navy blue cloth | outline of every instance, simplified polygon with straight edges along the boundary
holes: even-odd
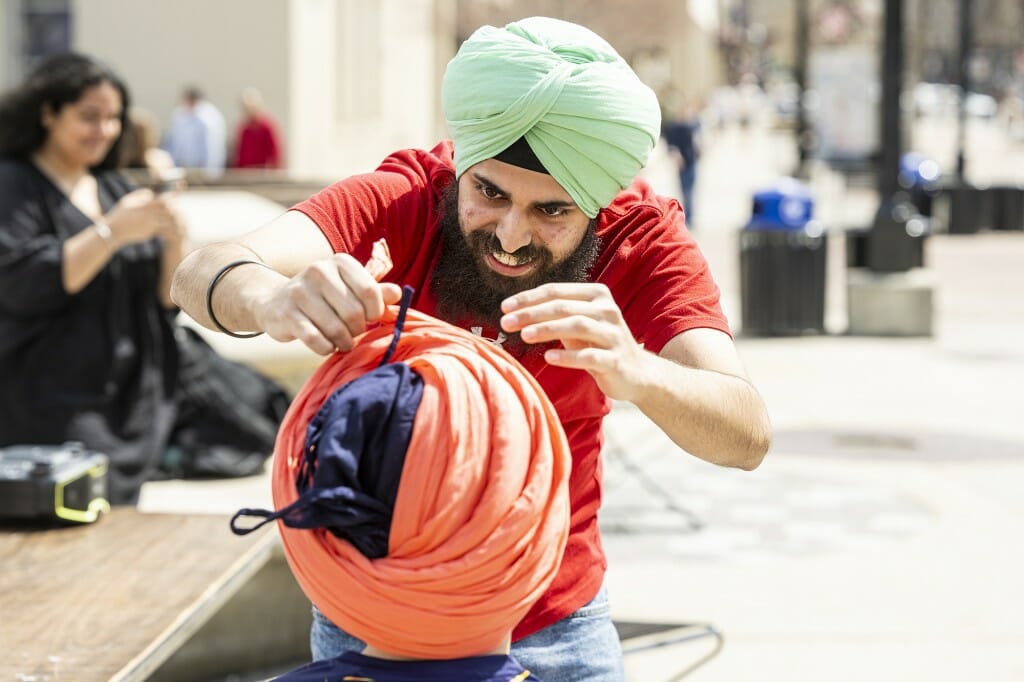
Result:
[[[394,661],[370,657],[354,652],[347,652],[338,657],[313,663],[280,676],[275,680],[289,682],[322,682],[326,680],[339,681],[349,680],[365,682],[539,682],[538,678],[531,675],[511,656],[495,655],[446,660]]]
[[[405,363],[392,363],[381,366],[342,386],[329,396],[308,426],[305,444],[305,456],[296,475],[296,487],[299,497],[294,503],[276,512],[254,509],[241,509],[231,521],[234,533],[245,534],[278,517],[288,526],[295,528],[326,528],[337,536],[350,542],[370,559],[386,556],[392,515],[405,458],[423,391],[423,379]],[[242,516],[261,517],[265,520],[252,528],[238,528],[236,522]]]

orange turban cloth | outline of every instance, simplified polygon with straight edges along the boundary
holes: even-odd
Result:
[[[555,410],[533,377],[506,353],[485,340],[410,309],[391,361],[407,363],[423,380],[423,393],[414,421],[394,505],[386,556],[372,560],[325,528],[297,529],[278,523],[289,565],[306,595],[336,625],[377,648],[408,657],[434,659],[479,655],[495,649],[552,582],[566,545],[569,516],[567,484],[571,461],[569,447]],[[296,474],[302,464],[307,427],[332,392],[378,367],[391,342],[399,308],[391,306],[379,326],[360,336],[351,352],[332,355],[303,386],[285,418],[276,443],[272,483],[275,509],[280,510],[297,501]]]

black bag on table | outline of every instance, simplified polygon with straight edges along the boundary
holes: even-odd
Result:
[[[179,353],[179,367],[177,393],[178,413],[174,428],[160,467],[165,475],[186,478],[210,478],[247,476],[261,473],[265,461],[272,453],[278,428],[291,399],[278,384],[245,365],[219,355],[195,330],[178,325],[174,331]]]

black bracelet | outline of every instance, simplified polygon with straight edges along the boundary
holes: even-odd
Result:
[[[219,322],[214,313],[212,302],[213,291],[217,283],[229,272],[236,267],[246,264],[255,264],[269,269],[269,266],[262,262],[257,260],[247,259],[242,259],[230,262],[219,269],[211,280],[207,288],[206,295],[206,308],[208,316],[217,329],[230,336],[237,338],[252,338],[258,336],[264,332],[260,331],[244,333],[240,333],[229,330]]]

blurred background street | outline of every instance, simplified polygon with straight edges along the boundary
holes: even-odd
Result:
[[[775,429],[775,443],[763,466],[749,473],[720,469],[683,456],[633,408],[620,404],[608,424],[608,494],[602,518],[610,561],[610,587],[617,618],[629,621],[711,622],[725,634],[722,652],[687,678],[697,680],[1024,680],[1024,621],[1013,607],[1024,595],[1019,578],[1024,567],[1024,506],[1018,493],[1024,483],[1024,430],[1021,426],[1019,388],[1024,378],[1023,234],[933,235],[925,257],[936,274],[935,335],[929,338],[866,337],[846,334],[844,242],[835,231],[830,235],[826,334],[793,338],[738,337],[738,344],[751,376],[767,401]],[[707,152],[701,204],[723,218],[697,228],[699,239],[723,288],[723,300],[735,321],[740,309],[737,233],[746,206],[736,186],[750,190],[769,178],[787,144],[784,134],[729,130]],[[705,638],[627,656],[631,680],[666,680],[712,650],[714,640]],[[835,188],[839,181],[825,172],[820,193],[842,202],[830,208],[832,226],[870,221],[872,191]],[[743,171],[730,172],[727,157],[734,157],[745,149]]]
[[[608,582],[616,621],[664,624],[662,631],[636,640],[653,648],[626,655],[629,680],[659,682],[691,668],[693,681],[1024,681],[1024,391],[1024,4],[1016,0],[742,0],[606,2],[577,0],[255,1],[0,0],[0,77],[11,85],[42,55],[72,47],[104,58],[125,75],[141,108],[166,132],[182,87],[195,83],[225,115],[229,132],[242,122],[239,92],[255,86],[280,129],[285,153],[279,168],[188,169],[189,189],[179,197],[196,245],[253,229],[336,178],[370,169],[396,147],[430,145],[445,134],[436,94],[440,73],[462,39],[478,26],[541,13],[584,23],[605,36],[660,95],[668,123],[685,110],[700,142],[691,199],[693,232],[712,267],[748,373],[768,404],[775,430],[775,445],[754,473],[715,468],[681,452],[633,406],[617,405],[606,423],[606,498],[601,518],[609,560]],[[799,183],[812,215],[768,227],[801,238],[791,250],[822,248],[823,271],[800,281],[823,301],[803,327],[753,328],[752,314],[773,310],[772,286],[797,276],[795,260],[767,265],[766,284],[745,299],[744,235],[763,232],[754,196],[777,192],[784,177]],[[142,489],[141,510],[221,514],[271,504],[266,474],[234,480],[150,482]],[[301,347],[209,335],[212,345],[297,387],[317,360]],[[660,192],[684,199],[678,150],[662,140],[644,175]],[[903,19],[896,101],[886,99],[884,14],[897,6]],[[878,206],[899,189],[922,215],[925,234],[913,230],[914,218],[888,224]],[[864,304],[871,320],[921,318],[922,326],[858,327]],[[919,155],[900,177],[892,160],[904,161],[908,151]],[[885,261],[885,245],[909,256]],[[723,635],[718,652],[705,624]]]

